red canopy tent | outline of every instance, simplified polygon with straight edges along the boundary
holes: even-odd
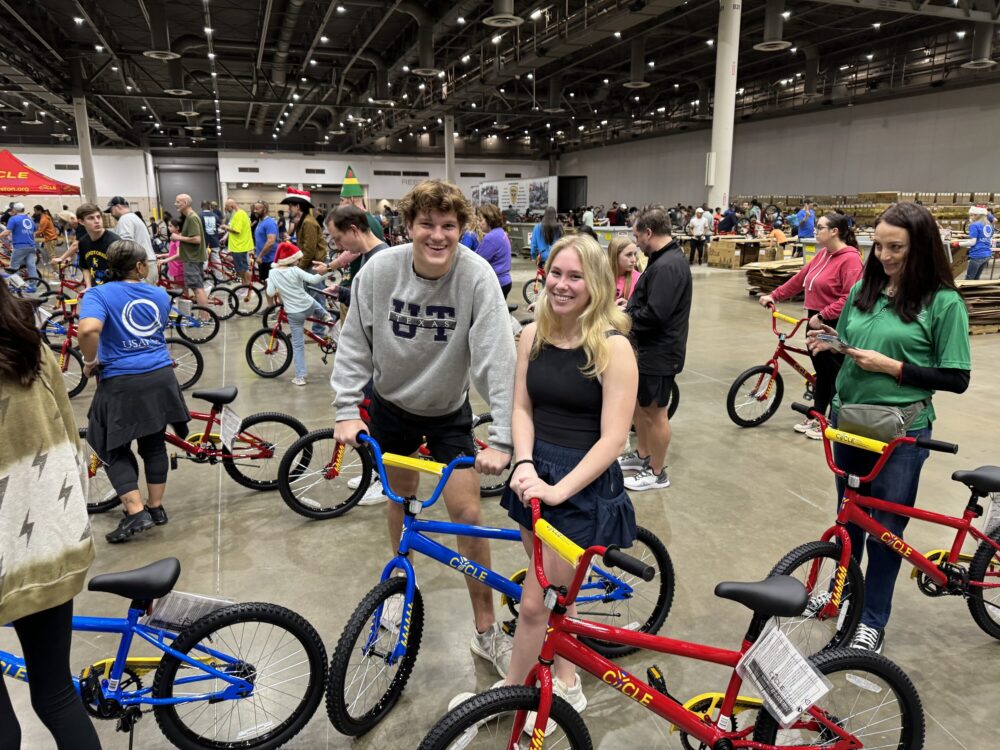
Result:
[[[79,195],[81,191],[78,187],[52,179],[34,170],[5,149],[0,152],[0,195]]]

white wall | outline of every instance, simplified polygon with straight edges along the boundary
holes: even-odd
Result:
[[[219,177],[223,183],[284,183],[292,185],[331,184],[342,183],[347,167],[351,165],[370,199],[400,199],[423,177],[375,176],[374,170],[427,171],[430,177],[445,178],[444,158],[349,155],[326,156],[319,154],[312,156],[285,154],[266,154],[259,152],[228,152],[219,153]],[[548,161],[510,160],[478,160],[456,159],[456,172],[485,172],[487,177],[457,178],[456,183],[468,195],[472,187],[486,180],[503,180],[506,173],[520,172],[523,178],[548,176]],[[257,167],[259,173],[240,173],[238,167]],[[306,174],[306,168],[326,170],[324,175]]]
[[[736,125],[731,194],[851,194],[883,190],[918,191],[1000,192],[1000,175],[996,174],[993,146],[1000,112],[995,103],[1000,96],[1000,84],[907,98]],[[705,155],[711,142],[709,129],[568,154],[561,157],[559,175],[587,175],[590,203],[628,202],[700,203],[708,195],[704,182]]]

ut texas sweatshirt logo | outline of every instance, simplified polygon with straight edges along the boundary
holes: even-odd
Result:
[[[418,329],[435,329],[434,341],[447,342],[447,331],[456,329],[455,308],[446,306],[430,305],[426,306],[426,315],[422,315],[422,307],[418,304],[405,302],[394,298],[392,301],[393,309],[389,314],[389,319],[392,323],[393,333],[398,337],[406,339],[412,339],[416,337]]]

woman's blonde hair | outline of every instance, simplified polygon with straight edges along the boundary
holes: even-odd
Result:
[[[613,330],[625,335],[629,333],[631,326],[629,317],[617,307],[615,300],[615,280],[605,254],[596,240],[584,234],[573,234],[561,238],[552,246],[545,269],[548,274],[554,261],[562,251],[569,249],[575,251],[580,259],[585,286],[590,299],[579,317],[581,332],[581,345],[586,355],[586,362],[582,370],[585,376],[595,378],[602,374],[607,368],[610,358],[608,343],[608,332]],[[553,336],[558,327],[556,319],[547,290],[543,290],[536,303],[536,331],[530,355],[532,359],[536,358],[544,344],[552,344]]]

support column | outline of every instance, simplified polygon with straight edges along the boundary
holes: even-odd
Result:
[[[706,183],[709,205],[726,207],[730,200],[730,182],[731,178],[739,39],[742,0],[720,0],[719,32],[716,47],[717,58],[716,65],[711,151],[706,155]]]
[[[94,166],[86,99],[84,95],[82,64],[78,58],[72,62],[71,71],[72,100],[77,139],[80,151],[81,167],[81,191],[86,202],[97,202],[96,175]]]
[[[447,181],[454,184],[457,176],[455,165],[455,140],[454,136],[455,128],[455,120],[454,115],[446,114],[443,119],[444,135],[445,167],[445,176]]]

